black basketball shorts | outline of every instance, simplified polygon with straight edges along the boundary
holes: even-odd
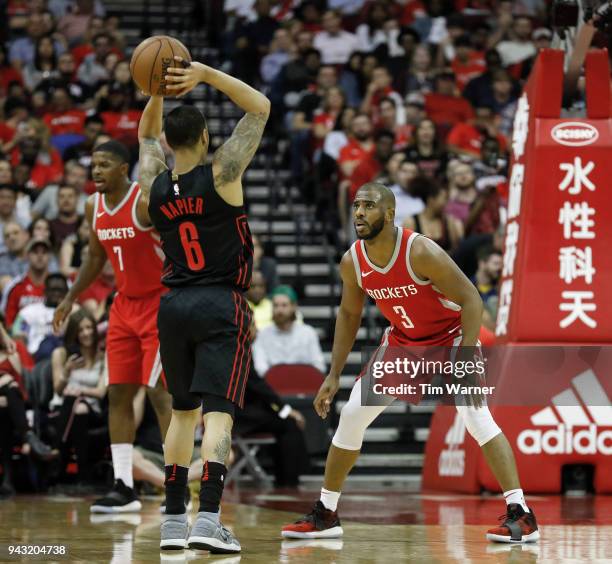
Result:
[[[160,354],[169,392],[172,396],[175,409],[195,409],[201,404],[203,394],[224,397],[242,408],[245,389],[251,363],[250,328],[252,313],[244,294],[229,287],[217,286],[190,286],[172,289],[161,298],[158,319]]]

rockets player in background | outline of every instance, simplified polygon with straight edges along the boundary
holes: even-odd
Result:
[[[109,410],[109,429],[115,481],[113,488],[108,494],[93,503],[91,511],[97,513],[111,513],[137,511],[142,507],[133,489],[132,458],[135,431],[133,399],[141,385],[147,386],[147,394],[156,412],[163,440],[169,425],[171,413],[171,399],[165,388],[161,367],[156,319],[161,295],[166,291],[161,282],[163,255],[158,236],[153,230],[148,212],[148,199],[143,197],[138,183],[128,180],[129,153],[126,147],[116,141],[110,141],[97,146],[92,156],[92,174],[97,192],[89,197],[86,206],[86,214],[91,227],[88,256],[67,296],[57,308],[54,317],[54,327],[57,332],[79,295],[95,281],[108,258],[113,266],[118,291],[111,307],[107,337],[107,358]],[[140,174],[146,173],[147,164],[141,162]]]
[[[340,261],[340,271],[343,282],[342,297],[336,323],[330,372],[314,400],[315,411],[323,418],[327,416],[333,399],[339,388],[339,378],[360,327],[364,302],[368,295],[376,298],[376,305],[390,323],[381,344],[383,350],[387,347],[425,346],[476,347],[482,318],[483,306],[477,290],[445,252],[437,244],[416,232],[394,226],[395,198],[391,190],[379,183],[367,183],[360,188],[353,203],[353,220],[358,239]],[[358,458],[366,429],[395,398],[386,395],[382,406],[361,406],[363,379],[357,379],[348,400],[342,410],[339,423],[328,454],[320,499],[309,514],[293,524],[283,527],[282,536],[290,538],[335,538],[343,534],[336,509],[344,481]],[[468,431],[479,444],[489,466],[499,483],[507,503],[507,511],[502,524],[488,531],[487,539],[499,542],[526,542],[539,540],[539,534],[535,516],[525,503],[512,450],[506,438],[493,419],[488,407],[475,400],[471,405],[456,405]]]

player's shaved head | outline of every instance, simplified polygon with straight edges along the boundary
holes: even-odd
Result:
[[[355,196],[353,204],[353,217],[356,234],[359,239],[370,240],[374,239],[385,229],[394,228],[395,205],[396,205],[394,193],[386,186],[379,182],[369,182],[360,187]]]
[[[387,186],[379,182],[369,182],[360,187],[356,195],[355,199],[368,199],[372,200],[371,196],[374,195],[378,196],[373,201],[387,209],[395,209],[396,205],[395,195],[393,193]]]

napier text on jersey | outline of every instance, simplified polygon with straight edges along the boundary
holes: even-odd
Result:
[[[251,277],[253,245],[244,206],[233,206],[224,201],[215,188],[211,165],[201,165],[184,174],[175,176],[169,171],[161,174],[153,182],[149,205],[150,218],[160,235],[166,259],[162,279],[163,284],[172,287],[217,285],[230,286],[242,291],[248,289]]]

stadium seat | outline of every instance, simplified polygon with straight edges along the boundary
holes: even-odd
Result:
[[[273,366],[265,375],[266,381],[275,391],[295,409],[301,412],[306,421],[306,427],[308,431],[305,436],[307,449],[309,455],[325,453],[329,447],[331,427],[335,420],[335,406],[332,405],[331,416],[324,420],[319,417],[313,409],[312,402],[323,382],[324,376],[318,369],[310,365],[294,364],[284,364]]]
[[[255,482],[266,482],[272,479],[264,470],[259,463],[257,459],[257,455],[261,447],[275,444],[276,440],[271,434],[264,433],[244,434],[246,435],[237,434],[233,436],[232,440],[233,444],[236,448],[237,459],[230,468],[226,476],[225,481],[226,486],[234,480],[239,480],[247,474],[251,476]]]
[[[265,374],[265,378],[269,385],[281,396],[296,396],[302,398],[309,396],[315,396],[324,378],[322,373],[317,369],[310,365],[294,364],[283,364],[274,366]]]

